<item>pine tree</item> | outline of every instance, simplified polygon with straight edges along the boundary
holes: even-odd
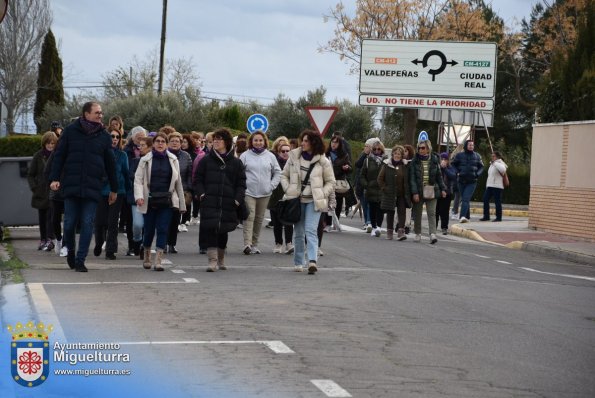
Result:
[[[50,126],[41,126],[38,121],[48,103],[53,103],[61,105],[64,104],[64,96],[62,66],[62,61],[58,53],[55,38],[50,28],[44,39],[41,55],[41,61],[39,65],[36,100],[34,108],[34,117],[38,133],[48,130]]]

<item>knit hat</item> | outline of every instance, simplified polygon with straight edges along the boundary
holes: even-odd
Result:
[[[373,146],[374,143],[380,141],[380,139],[376,137],[372,137],[374,138],[371,138],[367,140],[366,139],[365,145]]]
[[[59,128],[63,128],[60,122],[56,121],[52,121],[51,124],[50,130],[53,130]]]
[[[440,154],[440,158],[443,159],[449,159],[449,156],[447,152],[444,152]]]

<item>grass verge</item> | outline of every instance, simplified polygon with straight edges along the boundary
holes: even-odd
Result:
[[[13,245],[10,240],[10,234],[7,228],[4,228],[4,238],[1,244],[3,246],[0,249],[3,253],[0,257],[0,271],[2,274],[2,283],[5,284],[9,281],[13,283],[23,283],[24,281],[21,271],[22,269],[27,267],[27,264],[22,261],[16,256]]]

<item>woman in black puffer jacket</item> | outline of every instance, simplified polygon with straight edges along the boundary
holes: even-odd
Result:
[[[238,222],[238,210],[244,201],[246,186],[246,177],[244,167],[241,161],[234,156],[232,137],[230,132],[226,129],[219,129],[213,133],[213,149],[202,159],[197,168],[194,180],[194,193],[200,200],[200,210],[201,230],[207,234],[207,240],[208,272],[213,272],[218,269],[225,270],[224,257],[228,239],[228,233],[236,229]]]

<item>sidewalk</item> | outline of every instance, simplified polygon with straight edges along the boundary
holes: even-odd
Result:
[[[567,236],[533,230],[528,227],[528,211],[521,206],[506,206],[503,210],[503,222],[479,221],[483,213],[477,203],[472,203],[472,222],[462,224],[451,220],[450,233],[453,235],[504,246],[514,249],[519,249],[552,256],[568,261],[586,264],[595,266],[595,243]]]

